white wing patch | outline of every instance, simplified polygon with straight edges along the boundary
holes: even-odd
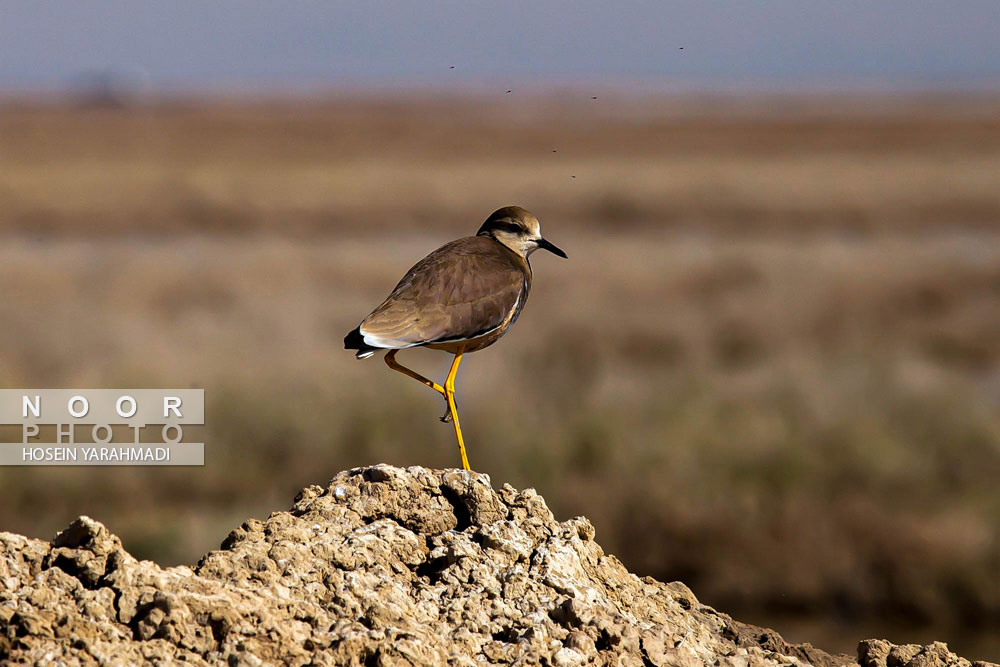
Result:
[[[375,347],[385,349],[403,349],[422,344],[420,343],[414,343],[402,342],[397,340],[387,339],[365,332],[363,326],[359,331],[365,344],[371,347]]]
[[[522,285],[515,302],[500,324],[488,330],[477,333],[473,338],[459,338],[441,339],[434,341],[410,342],[380,336],[366,332],[363,326],[359,327],[359,331],[365,344],[370,347],[385,349],[404,349],[434,343],[452,343],[479,339],[511,324],[512,320],[518,312],[526,291],[526,285]]]

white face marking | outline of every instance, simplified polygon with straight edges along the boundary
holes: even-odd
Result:
[[[525,221],[525,226],[530,237],[536,239],[541,238],[540,225],[536,218],[530,218]]]
[[[518,232],[514,232],[503,229],[497,229],[493,230],[493,234],[496,239],[519,254],[526,257],[538,249],[538,240],[541,239],[540,226],[537,219],[530,218],[520,221],[524,226],[523,231]]]

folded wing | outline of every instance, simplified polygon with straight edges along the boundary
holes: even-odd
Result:
[[[449,243],[426,257],[413,267],[397,285],[387,299],[362,322],[358,330],[366,346],[385,348],[402,348],[434,343],[457,341],[479,337],[503,325],[511,311],[524,304],[529,284],[526,266],[519,263],[515,253],[498,250],[496,241],[485,237],[469,237]]]

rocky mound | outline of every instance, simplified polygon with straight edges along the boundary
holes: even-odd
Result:
[[[81,516],[50,543],[0,533],[0,663],[132,664],[158,661],[240,665],[291,664],[436,665],[440,664],[671,665],[855,664],[853,657],[829,655],[806,644],[790,645],[774,632],[742,624],[698,602],[685,585],[637,578],[594,542],[594,529],[584,517],[558,523],[535,490],[492,489],[488,476],[461,472],[378,466],[340,473],[327,487],[311,486],[300,493],[290,511],[273,513],[266,521],[248,520],[195,567],[165,568],[133,558],[101,523]],[[970,665],[940,645],[898,647],[876,640],[861,643],[858,657],[864,666]]]

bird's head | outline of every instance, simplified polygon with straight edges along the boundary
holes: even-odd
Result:
[[[525,209],[517,206],[507,206],[499,209],[490,215],[480,228],[476,235],[491,237],[520,255],[526,257],[539,248],[547,250],[563,258],[567,258],[566,253],[542,237],[540,231],[540,226],[536,217]]]

